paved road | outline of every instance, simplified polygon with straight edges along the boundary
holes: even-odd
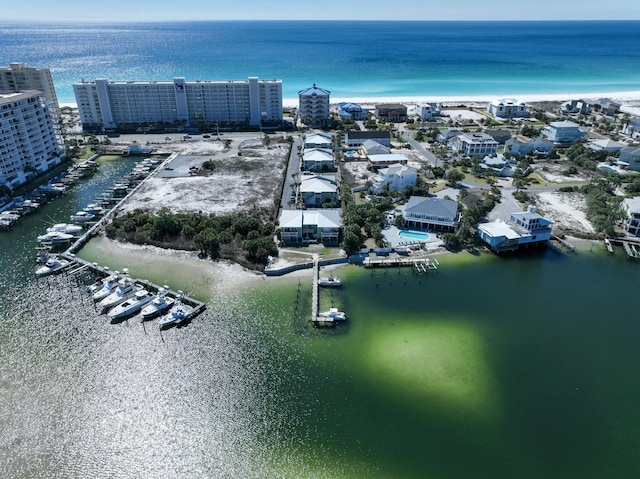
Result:
[[[401,135],[405,138],[415,151],[425,158],[430,165],[434,166],[438,166],[438,160],[432,152],[425,148],[418,142],[413,138],[415,132],[411,131],[401,131]]]
[[[301,172],[300,164],[301,160],[298,154],[298,147],[302,145],[302,140],[300,136],[293,136],[293,139],[291,149],[284,181],[285,182],[280,203],[280,209],[296,209],[295,205],[288,205],[295,181],[292,175]]]

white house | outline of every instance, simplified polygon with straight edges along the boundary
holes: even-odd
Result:
[[[640,135],[640,117],[632,117],[624,126],[622,132],[634,138]]]
[[[458,202],[453,200],[433,197],[412,196],[402,210],[406,227],[426,230],[443,231],[455,231],[458,227],[460,216],[458,209]]]
[[[417,181],[418,171],[414,168],[401,164],[393,164],[388,167],[379,169],[376,176],[372,180],[372,185],[371,189],[374,194],[379,194],[385,190],[398,192],[403,190],[410,185],[415,185]]]
[[[319,133],[308,135],[304,140],[304,148],[307,149],[317,148],[318,149],[332,149],[332,141],[331,136]]]
[[[626,215],[623,221],[623,226],[625,230],[629,235],[640,236],[640,197],[625,198],[622,203],[622,209]]]
[[[364,156],[374,155],[389,154],[391,149],[374,140],[365,140],[361,147],[361,151]]]
[[[313,148],[304,150],[302,161],[302,169],[309,171],[314,171],[318,172],[322,171],[335,170],[335,159],[331,150]]]
[[[462,133],[450,140],[450,144],[453,150],[464,156],[480,156],[493,155],[497,152],[498,144],[491,136],[485,133],[477,132],[471,132],[469,133]]]
[[[420,118],[423,120],[430,120],[434,118],[434,117],[438,117],[442,115],[442,103],[427,103],[419,105],[420,111]]]
[[[526,212],[511,213],[509,221],[499,220],[492,222],[478,224],[478,235],[494,252],[499,253],[516,250],[523,247],[545,243],[550,239],[551,235],[553,222],[537,214],[534,206],[529,206]]]
[[[490,102],[487,106],[487,112],[498,118],[521,118],[527,116],[527,104],[523,102],[519,102],[515,99],[501,99]]]
[[[340,228],[340,219],[339,210],[335,209],[330,210],[322,209],[317,210],[282,210],[279,220],[281,239],[285,244],[294,244],[301,243],[318,242],[326,244],[335,245],[339,244]]]
[[[301,181],[299,189],[300,195],[300,199],[304,202],[306,207],[321,207],[326,203],[337,206],[338,200],[338,187],[335,180],[323,176],[313,175],[303,175]]]
[[[580,129],[578,124],[570,121],[562,121],[558,122],[553,122],[542,130],[542,135],[556,144],[561,145],[569,145],[574,142],[581,139],[585,136],[585,132]]]

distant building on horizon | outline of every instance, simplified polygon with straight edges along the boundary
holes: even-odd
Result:
[[[330,91],[319,87],[314,83],[312,87],[298,91],[299,99],[299,109],[298,116],[300,120],[307,126],[315,128],[322,128],[329,125],[330,115]]]
[[[58,118],[51,102],[47,100],[39,90],[29,90],[16,93],[0,93],[0,185],[6,186],[12,190],[28,181],[38,174],[43,173],[62,162],[65,157],[64,144],[59,125]]]
[[[37,67],[27,67],[25,63],[19,62],[13,62],[7,67],[0,67],[0,91],[9,92],[16,92],[28,90],[37,90],[41,92],[46,100],[52,103],[54,108],[55,113],[59,118],[60,114],[59,105],[50,69]]]
[[[83,129],[88,131],[111,130],[133,131],[143,129],[162,129],[166,131],[181,131],[186,128],[210,131],[217,128],[230,129],[255,128],[280,126],[283,120],[282,97],[282,80],[260,80],[256,77],[250,77],[246,80],[202,80],[188,81],[182,77],[177,77],[170,81],[109,81],[105,79],[97,79],[92,82],[80,82],[73,85],[74,92]]]

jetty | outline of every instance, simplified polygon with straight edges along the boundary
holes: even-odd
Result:
[[[615,238],[610,238],[605,239],[605,245],[608,239],[610,245],[620,245],[623,246],[624,250],[626,254],[629,259],[640,259],[640,239],[624,238],[619,237]],[[608,251],[613,252],[613,247],[611,246],[611,250],[607,247]]]
[[[556,241],[566,248],[572,252],[576,253],[576,247],[568,242],[564,239],[559,236],[555,235],[551,235],[551,239]]]

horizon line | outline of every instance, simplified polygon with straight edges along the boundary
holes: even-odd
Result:
[[[551,19],[439,19],[316,19],[301,18],[297,19],[291,18],[273,19],[193,19],[170,20],[168,19],[144,20],[112,19],[62,19],[58,20],[32,19],[6,19],[0,20],[0,25],[14,24],[18,23],[25,24],[113,24],[170,23],[195,23],[218,22],[258,22],[262,23],[275,22],[306,22],[310,23],[329,22],[360,23],[371,22],[388,23],[392,22],[415,23],[454,23],[525,22],[553,23],[558,22],[639,22],[640,18],[609,18],[605,19],[597,18]]]

